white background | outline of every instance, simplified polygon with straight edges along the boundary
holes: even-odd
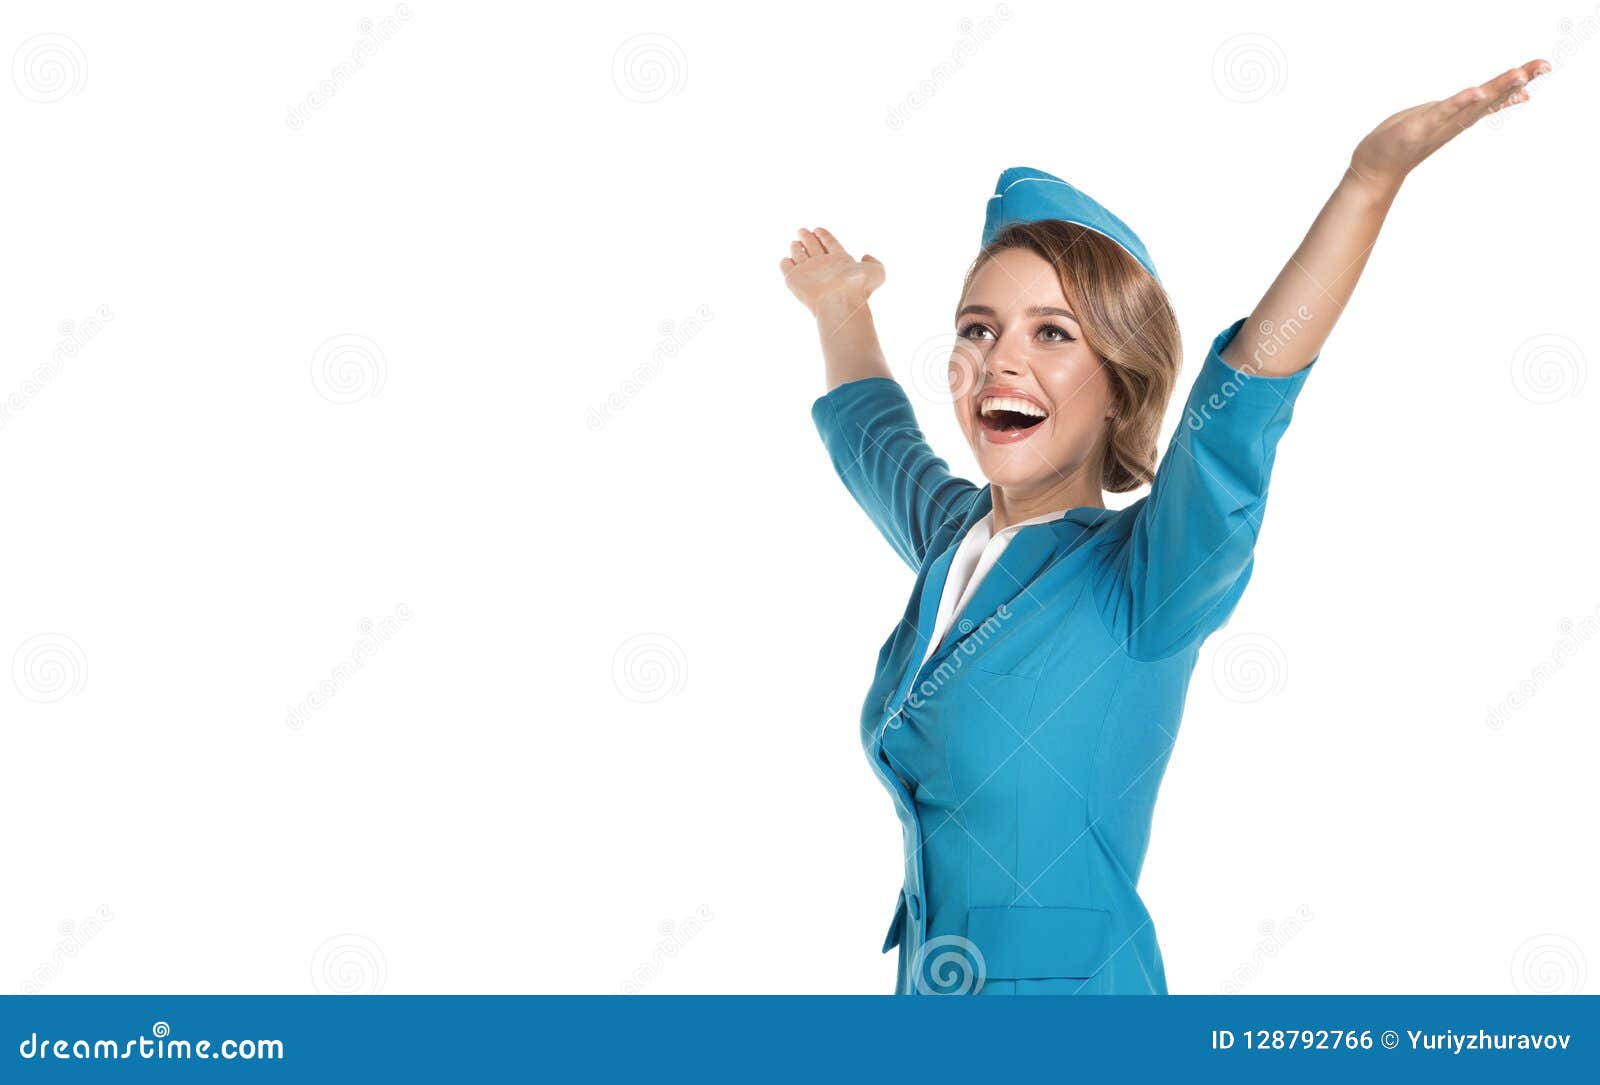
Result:
[[[1025,164],[1067,177],[1135,225],[1176,301],[1188,349],[1169,431],[1210,338],[1252,308],[1334,186],[1357,140],[1386,116],[1541,56],[1557,64],[1527,104],[1470,130],[1413,174],[1284,437],[1250,591],[1200,657],[1142,877],[1174,992],[1489,992],[1593,990],[1600,961],[1600,882],[1594,861],[1600,609],[1593,472],[1600,415],[1595,136],[1600,9],[1585,3],[1342,6],[810,3],[793,7],[451,5],[419,1],[233,7],[7,3],[0,31],[6,258],[0,264],[0,486],[5,496],[0,685],[0,989],[64,992],[887,992],[895,959],[878,953],[900,879],[899,826],[857,743],[859,703],[913,580],[832,475],[808,414],[824,383],[814,329],[775,268],[797,226],[824,225],[889,268],[874,306],[891,365],[909,385],[927,379],[919,346],[945,333],[996,175]],[[917,393],[929,441],[963,474],[975,468],[948,409]],[[290,707],[330,690],[291,727]]]

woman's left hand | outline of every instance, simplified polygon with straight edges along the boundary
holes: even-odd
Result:
[[[1449,98],[1413,107],[1390,116],[1360,142],[1353,154],[1349,168],[1361,181],[1392,192],[1415,166],[1483,116],[1528,100],[1527,83],[1551,70],[1550,63],[1537,58],[1480,85],[1465,89]]]

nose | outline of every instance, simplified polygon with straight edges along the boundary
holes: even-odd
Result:
[[[989,354],[985,362],[986,382],[991,383],[1002,377],[1019,377],[1024,371],[1023,365],[1013,354],[1007,346],[999,346]]]

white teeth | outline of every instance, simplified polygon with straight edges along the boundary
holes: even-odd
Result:
[[[1032,417],[1042,418],[1046,417],[1047,412],[1027,400],[1011,397],[991,397],[982,401],[980,408],[980,413],[988,415],[998,411],[1008,411],[1023,414]]]

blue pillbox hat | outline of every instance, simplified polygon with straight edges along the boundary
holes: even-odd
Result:
[[[1079,189],[1052,175],[1030,167],[1013,167],[1005,170],[998,179],[995,194],[988,200],[982,244],[987,246],[1004,227],[1015,223],[1057,219],[1078,224],[1110,238],[1130,254],[1159,282],[1159,277],[1143,243],[1123,221]]]

